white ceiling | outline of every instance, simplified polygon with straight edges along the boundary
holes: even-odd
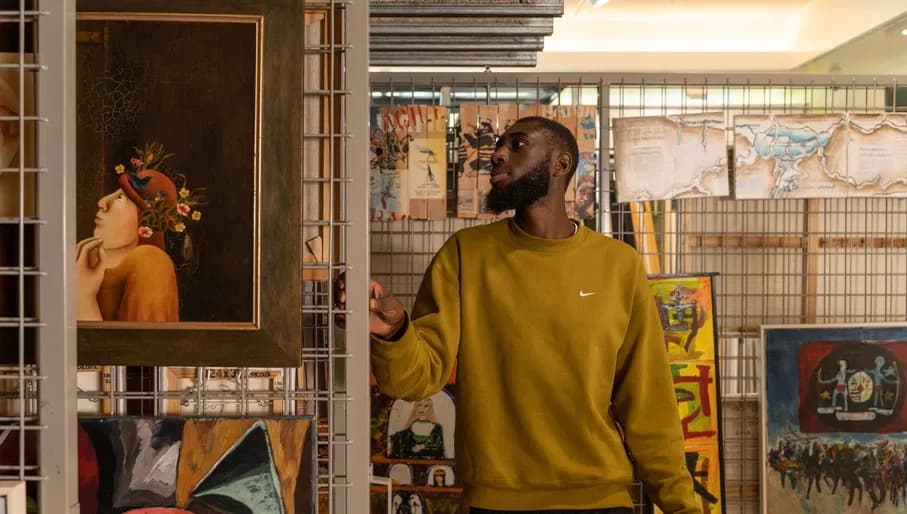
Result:
[[[564,16],[554,21],[554,34],[545,39],[545,50],[538,54],[537,72],[682,72],[783,71],[792,70],[907,12],[907,0],[614,0],[593,9],[589,0],[565,0]],[[903,47],[885,49],[907,57],[907,37],[903,37]],[[494,71],[528,71],[525,67]],[[883,68],[873,73],[891,73]]]
[[[594,66],[596,70],[645,71],[767,71],[790,70],[907,11],[907,2],[899,0],[612,0],[599,8],[592,8],[589,0],[565,0],[565,15],[555,21],[554,34],[546,39],[544,52],[539,55],[539,71],[577,71]]]

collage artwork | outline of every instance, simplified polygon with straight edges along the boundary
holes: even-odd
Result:
[[[410,219],[444,219],[448,217],[492,219],[499,217],[486,207],[486,199],[491,187],[491,159],[498,137],[521,117],[539,116],[554,120],[566,126],[576,138],[579,152],[578,168],[566,194],[567,214],[574,219],[592,219],[594,211],[596,170],[598,165],[597,106],[565,106],[533,104],[495,104],[461,103],[456,113],[456,152],[453,160],[449,162],[447,149],[449,123],[452,112],[445,107],[418,105],[378,107],[372,109],[372,132],[370,150],[370,218],[374,221],[396,221]],[[456,171],[452,182],[448,182],[449,163]]]

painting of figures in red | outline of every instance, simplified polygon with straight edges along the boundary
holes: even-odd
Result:
[[[907,513],[907,478],[903,464],[907,455],[907,412],[904,408],[904,369],[907,364],[907,325],[884,324],[868,326],[846,325],[800,325],[763,327],[763,441],[762,450],[763,512],[873,514]]]

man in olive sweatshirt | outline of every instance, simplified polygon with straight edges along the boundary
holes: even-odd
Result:
[[[370,319],[372,367],[381,391],[397,399],[420,400],[442,389],[458,360],[455,457],[471,513],[549,512],[570,513],[631,513],[630,489],[635,472],[656,504],[667,514],[701,514],[685,462],[682,431],[659,318],[642,263],[634,248],[582,226],[566,216],[565,192],[578,163],[577,143],[567,128],[551,120],[533,117],[520,119],[501,136],[492,158],[492,189],[487,202],[497,212],[515,209],[515,217],[458,231],[441,247],[426,272],[410,315],[398,299],[379,283],[370,281]],[[337,297],[342,306],[346,296],[340,279]]]

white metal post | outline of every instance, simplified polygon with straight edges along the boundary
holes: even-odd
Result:
[[[56,0],[46,3],[49,13],[40,19],[38,27],[38,60],[44,67],[37,78],[37,111],[48,120],[38,125],[38,167],[48,170],[38,177],[38,216],[47,222],[39,228],[39,267],[48,274],[40,280],[39,313],[45,324],[39,333],[38,355],[39,373],[45,377],[40,386],[40,421],[47,428],[41,433],[39,455],[40,471],[47,479],[41,483],[39,505],[43,514],[75,513],[79,512],[77,488],[76,347],[72,270],[75,229],[74,203],[75,199],[75,0]]]
[[[347,240],[347,257],[349,262],[348,283],[356,286],[348,288],[347,307],[351,312],[346,329],[346,345],[351,356],[348,361],[347,386],[351,399],[348,409],[348,477],[351,485],[346,512],[350,514],[369,513],[370,408],[368,310],[367,285],[370,274],[369,261],[369,228],[368,213],[369,191],[369,164],[368,159],[370,86],[368,78],[369,20],[369,5],[367,0],[357,0],[350,3],[347,30],[351,47],[347,55],[345,80],[350,92],[345,114],[346,130],[348,134],[345,168],[351,180],[347,189],[346,207],[350,224]]]

